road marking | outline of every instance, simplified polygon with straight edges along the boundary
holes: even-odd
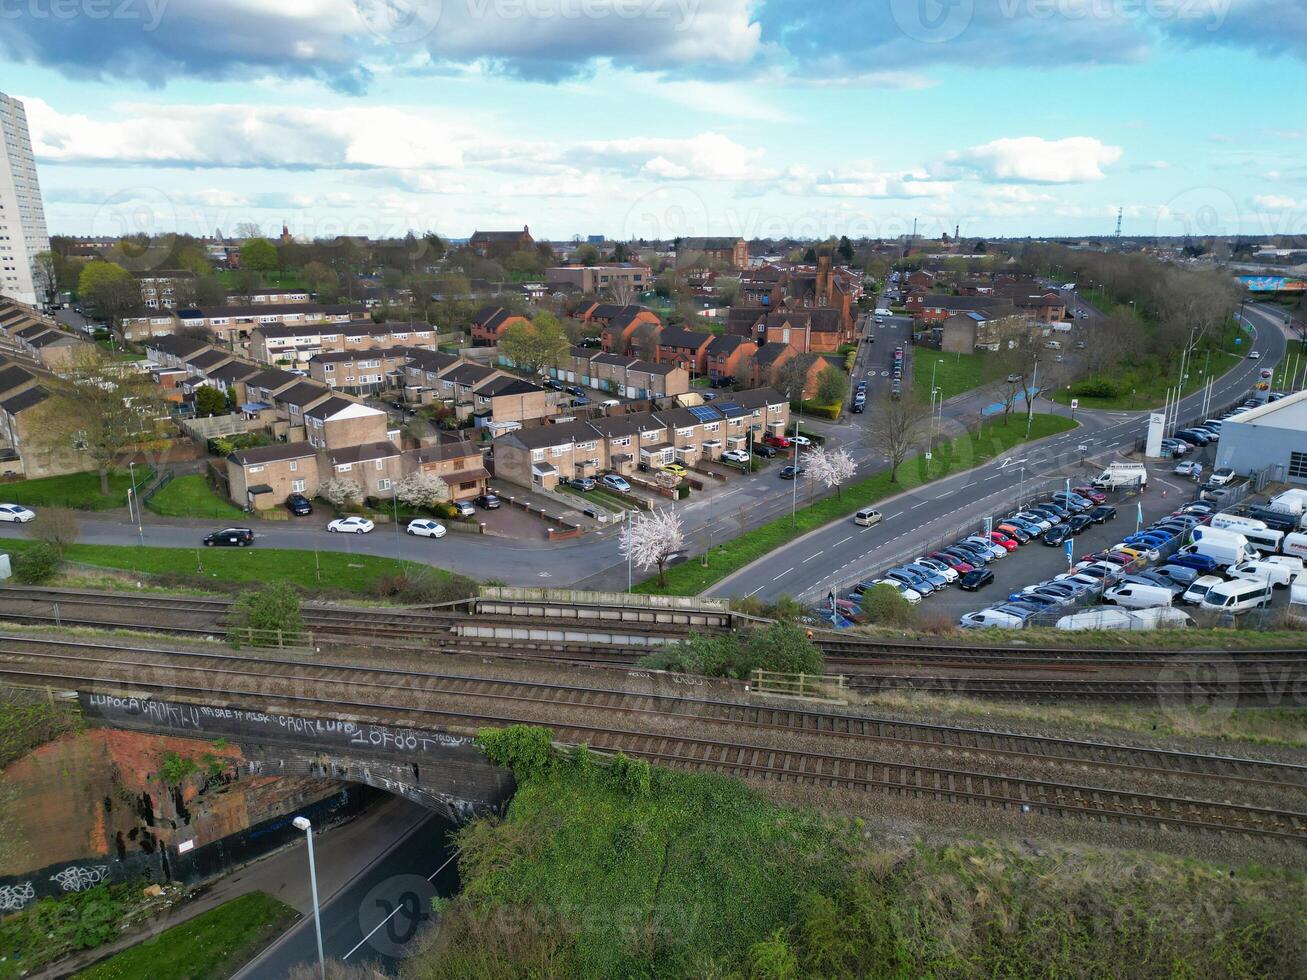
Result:
[[[777,581],[794,570],[793,567],[791,567],[774,578],[773,582]]]
[[[801,563],[802,564],[806,563],[818,557],[822,554],[824,554],[824,549],[804,559]]]
[[[852,535],[850,535],[835,544],[836,547],[852,539]]]
[[[751,597],[764,588],[766,586],[760,586],[750,593],[745,597]]]
[[[345,961],[367,942],[383,926],[397,913],[406,907],[401,902],[358,943],[341,958]],[[441,871],[457,857],[457,853],[449,858],[426,879],[431,882]]]
[[[924,500],[919,503],[912,505],[911,509],[917,509],[928,504],[933,501],[929,500]]]
[[[894,514],[887,517],[886,520],[891,520],[901,516],[903,512],[899,512]]]

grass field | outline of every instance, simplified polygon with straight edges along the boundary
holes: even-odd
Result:
[[[933,373],[935,385],[941,389],[943,400],[976,388],[984,382],[984,355],[976,353],[943,353],[923,348],[915,348],[912,353],[913,389],[924,397],[928,397]]]
[[[308,590],[325,589],[364,594],[370,593],[381,575],[404,573],[416,567],[439,577],[449,577],[449,572],[424,565],[375,556],[268,548],[175,548],[73,544],[65,550],[65,561],[103,568],[123,570],[142,575],[177,577],[190,585],[206,580],[242,583],[285,581]],[[36,546],[36,542],[20,539],[5,539],[0,549],[13,552]]]
[[[297,913],[287,905],[261,892],[254,892],[220,905],[120,953],[90,969],[75,974],[75,980],[223,980],[233,974],[297,918]]]
[[[126,506],[127,491],[132,487],[132,479],[128,469],[110,473],[110,495],[101,496],[99,475],[95,472],[84,472],[17,482],[0,485],[0,500],[32,507],[53,506],[84,510],[103,510]],[[136,467],[136,483],[139,488],[147,483],[152,473],[150,467]]]
[[[147,502],[147,508],[161,516],[207,518],[226,521],[236,520],[245,516],[242,510],[216,494],[202,475],[195,474],[174,478]]]
[[[260,272],[260,277],[267,287],[285,287],[293,289],[307,289],[306,284],[293,272],[271,271]],[[234,287],[236,270],[218,270],[215,275],[229,289]]]
[[[898,483],[891,483],[886,471],[850,483],[839,497],[829,497],[798,510],[796,524],[787,517],[777,519],[709,550],[707,568],[692,560],[667,570],[667,586],[660,587],[655,576],[637,587],[635,591],[645,593],[695,595],[789,541],[884,498],[983,463],[1026,441],[1024,419],[1016,416],[1007,427],[992,424],[979,433],[974,432],[937,447],[930,462],[920,455],[909,458],[900,468]],[[1068,417],[1035,414],[1030,433],[1031,441],[1071,429],[1074,425]]]

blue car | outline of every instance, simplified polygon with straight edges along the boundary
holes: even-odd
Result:
[[[1149,532],[1132,534],[1124,539],[1123,543],[1128,546],[1143,545],[1150,548],[1156,548],[1166,543],[1170,539],[1165,536]]]
[[[1213,559],[1198,552],[1173,557],[1169,560],[1169,564],[1196,569],[1202,574],[1209,574],[1218,568],[1218,563]]]

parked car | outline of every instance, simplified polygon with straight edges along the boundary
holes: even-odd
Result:
[[[967,591],[975,591],[994,582],[994,573],[990,570],[981,568],[972,570],[962,575],[958,583],[960,588]]]
[[[1013,522],[1006,521],[995,526],[995,532],[1003,534],[1021,544],[1028,543],[1034,535],[1028,530],[1028,527],[1019,525]]]
[[[1042,540],[1044,545],[1051,546],[1061,546],[1072,534],[1068,525],[1059,525],[1054,527],[1044,534]]]
[[[859,414],[864,413],[865,409],[865,401],[855,401],[853,404],[851,409],[852,413]]]
[[[905,599],[912,605],[920,604],[922,598],[922,594],[916,590],[899,582],[889,579],[880,579],[871,583],[871,585],[887,585],[893,588]]]
[[[931,569],[941,575],[948,583],[956,582],[961,575],[957,570],[942,560],[928,557],[919,557],[911,564]]]
[[[476,498],[476,503],[484,509],[489,510],[498,509],[501,505],[501,501],[499,497],[492,493],[485,493]]]
[[[1209,477],[1208,483],[1217,486],[1224,486],[1230,483],[1235,477],[1235,473],[1233,469],[1229,467],[1221,467],[1214,470]]]
[[[375,526],[373,522],[366,518],[354,516],[333,520],[328,524],[327,531],[335,533],[352,533],[361,534],[371,532]]]
[[[803,447],[809,447],[813,444],[811,439],[809,437],[802,435],[795,435],[790,437],[790,442],[795,445]]]
[[[930,554],[930,558],[943,563],[952,568],[961,575],[973,570],[975,566],[956,555],[950,553],[945,551],[938,551]]]
[[[310,500],[302,494],[298,493],[292,493],[287,498],[285,504],[289,513],[295,516],[305,516],[311,514],[313,509]]]
[[[1078,535],[1088,528],[1094,523],[1092,518],[1086,513],[1082,513],[1074,516],[1067,521],[1067,526],[1073,535]]]
[[[566,485],[578,491],[585,492],[592,490],[596,487],[596,482],[593,478],[587,477],[574,477],[565,481]]]
[[[737,463],[743,465],[748,463],[750,458],[748,452],[741,450],[726,450],[721,454],[720,459],[724,461]]]
[[[471,501],[464,500],[453,503],[452,505],[457,513],[463,517],[474,517],[476,513],[475,507]]]
[[[752,450],[755,455],[764,458],[770,459],[777,456],[777,450],[771,446],[760,443],[754,443]]]
[[[999,530],[995,530],[990,533],[989,537],[992,542],[1009,552],[1015,551],[1019,546],[1020,542],[1014,537],[1008,535]]]
[[[202,539],[205,546],[248,546],[254,543],[254,533],[252,529],[241,527],[230,527],[208,534]]]
[[[764,444],[780,449],[789,449],[792,441],[784,436],[780,436],[772,434],[768,434],[763,437]]]
[[[1106,500],[1106,495],[1098,489],[1087,486],[1073,486],[1072,491],[1091,501],[1096,505],[1102,505]]]
[[[1029,522],[1039,527],[1041,532],[1046,531],[1052,527],[1055,521],[1046,516],[1028,510],[1017,512],[1016,517]]]
[[[600,482],[605,489],[611,490],[623,493],[628,493],[632,490],[630,483],[623,477],[617,474],[608,473],[602,476]]]
[[[683,464],[672,462],[661,467],[662,472],[668,473],[678,477],[685,477],[689,471]]]
[[[436,521],[428,519],[414,519],[407,525],[406,532],[410,535],[421,536],[431,538],[439,538],[444,536],[447,532],[446,528]]]
[[[36,516],[35,512],[23,506],[14,504],[0,504],[0,520],[15,523],[27,523],[33,520]]]
[[[1200,464],[1192,461],[1181,461],[1174,467],[1173,471],[1176,475],[1189,476],[1193,476],[1195,472],[1200,470]]]

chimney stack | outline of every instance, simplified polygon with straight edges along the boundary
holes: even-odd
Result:
[[[816,297],[820,304],[829,305],[831,285],[831,256],[827,254],[820,254],[817,260],[817,272],[815,286]]]

